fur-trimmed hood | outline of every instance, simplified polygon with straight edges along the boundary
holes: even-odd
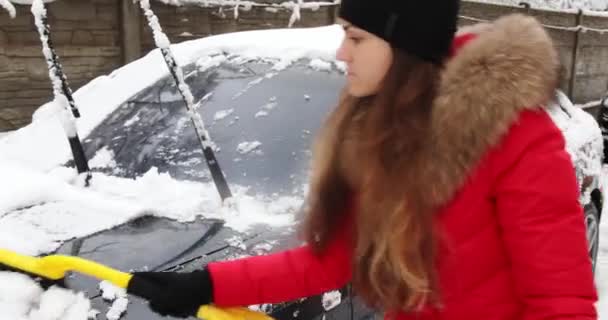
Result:
[[[520,112],[526,109],[540,109],[547,105],[554,95],[559,76],[559,57],[551,39],[537,19],[519,14],[502,17],[491,24],[480,24],[462,28],[456,37],[474,34],[473,39],[467,42],[447,63],[443,72],[438,96],[435,102],[432,117],[430,144],[430,154],[424,169],[426,176],[420,181],[432,181],[432,186],[428,189],[435,204],[441,204],[449,200],[462,184],[472,169],[489,149],[497,144],[514,122]]]

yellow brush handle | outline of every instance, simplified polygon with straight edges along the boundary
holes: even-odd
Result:
[[[264,313],[255,311],[245,308],[219,308],[212,306],[208,305],[204,305],[199,308],[197,315],[198,319],[215,320],[273,320],[273,318]]]
[[[110,282],[116,286],[122,288],[127,288],[132,275],[86,259],[71,256],[53,255],[37,258],[23,255],[4,249],[0,249],[0,262],[11,267],[44,277],[53,280],[58,280],[65,277],[66,272],[73,271],[87,275],[100,280],[105,280]],[[228,308],[224,309],[206,305],[200,307],[197,313],[197,318],[208,320],[273,320],[268,315],[245,308]]]

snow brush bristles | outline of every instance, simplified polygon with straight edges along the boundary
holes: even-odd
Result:
[[[0,249],[0,270],[5,269],[12,270],[30,275],[35,275],[53,281],[62,281],[68,272],[75,272],[90,276],[101,281],[105,280],[120,288],[127,289],[132,278],[131,274],[119,271],[93,261],[77,257],[60,255],[51,255],[38,258],[19,254],[10,250]],[[223,309],[208,305],[204,305],[199,308],[197,315],[198,319],[213,320],[273,320],[268,315],[245,308],[229,308]]]

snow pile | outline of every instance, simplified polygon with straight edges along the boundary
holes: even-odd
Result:
[[[332,65],[330,62],[324,61],[320,59],[314,59],[310,62],[309,66],[315,70],[318,71],[331,71],[332,67]]]
[[[202,58],[197,61],[198,71],[203,72],[204,72],[211,68],[216,67],[220,65],[228,59],[225,55],[217,54],[219,55],[214,55],[206,56]]]
[[[107,301],[113,301],[113,303],[106,314],[107,320],[118,320],[126,312],[128,304],[127,293],[125,289],[117,287],[106,281],[101,281],[99,287],[102,292],[102,298]]]
[[[608,0],[526,0],[525,2],[529,3],[532,8],[547,9],[559,10],[580,9],[598,11],[608,11]],[[475,2],[479,2],[499,4],[515,6],[520,6],[521,0],[469,0]]]
[[[237,147],[237,151],[241,154],[246,154],[258,148],[262,145],[262,143],[258,141],[253,141],[251,142],[245,142],[239,143]]]
[[[342,298],[341,294],[339,290],[334,290],[336,291],[327,292],[323,294],[322,298],[322,302],[323,308],[327,311],[329,311],[337,306],[341,303],[341,298]]]
[[[263,224],[275,227],[292,225],[295,220],[294,214],[301,204],[302,196],[266,197],[247,195],[248,189],[233,185],[234,200],[236,204],[234,208],[223,206],[213,183],[202,183],[176,180],[165,173],[160,173],[154,168],[141,177],[134,180],[109,176],[95,172],[90,188],[83,188],[73,185],[77,177],[71,168],[58,168],[46,174],[29,170],[16,164],[0,161],[0,189],[4,191],[0,201],[0,247],[31,255],[37,255],[55,250],[66,240],[85,236],[114,227],[144,215],[151,215],[168,218],[183,222],[192,222],[199,216],[224,220],[227,227],[244,232],[254,225]]]
[[[0,132],[0,140],[6,137],[12,133],[14,131],[9,131],[5,132]]]
[[[585,175],[594,176],[599,176],[602,170],[601,166],[603,154],[603,139],[600,128],[594,118],[588,113],[574,106],[563,92],[557,91],[556,97],[559,105],[554,105],[549,108],[549,113],[553,120],[564,134],[566,142],[566,149],[571,156],[573,162],[577,169],[577,175],[579,187],[582,185],[582,180]],[[581,195],[581,203],[585,204],[590,201],[590,195],[588,191],[586,194]],[[560,106],[567,111],[563,111]]]
[[[89,318],[92,313],[90,301],[85,297],[83,293],[76,293],[62,288],[52,287],[49,290],[45,291],[33,280],[27,276],[21,274],[8,272],[0,272],[0,319],[23,320],[85,320]]]
[[[106,147],[101,148],[103,149],[98,150],[93,158],[89,162],[89,166],[92,168],[104,168],[108,167],[111,168],[115,168],[117,164],[114,158],[114,152]]]
[[[214,121],[219,121],[224,119],[230,115],[233,114],[234,110],[234,108],[232,108],[230,109],[217,111],[214,115]]]
[[[274,64],[271,70],[279,71],[284,69],[296,61],[306,58],[315,61],[312,67],[329,68],[328,64],[335,63],[335,53],[343,36],[343,30],[336,25],[328,27],[286,30],[282,29],[242,32],[231,34],[234,38],[232,43],[227,42],[219,44],[214,49],[207,52],[205,56],[216,56],[216,61],[224,61],[222,56],[217,56],[219,51],[238,56],[240,59],[231,59],[231,63],[238,64],[253,60],[261,59]],[[203,58],[198,61],[199,68],[206,70],[206,66],[211,63],[217,63],[211,58]],[[267,34],[263,37],[258,37],[258,35]],[[285,37],[290,33],[292,37]],[[256,81],[263,81],[262,77]],[[252,83],[253,85],[260,82]]]

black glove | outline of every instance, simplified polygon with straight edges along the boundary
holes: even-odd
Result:
[[[127,292],[146,299],[149,303],[151,309],[155,312],[161,315],[183,318],[195,316],[200,306],[212,303],[213,292],[210,272],[206,269],[186,273],[170,272],[135,272],[128,285]]]

